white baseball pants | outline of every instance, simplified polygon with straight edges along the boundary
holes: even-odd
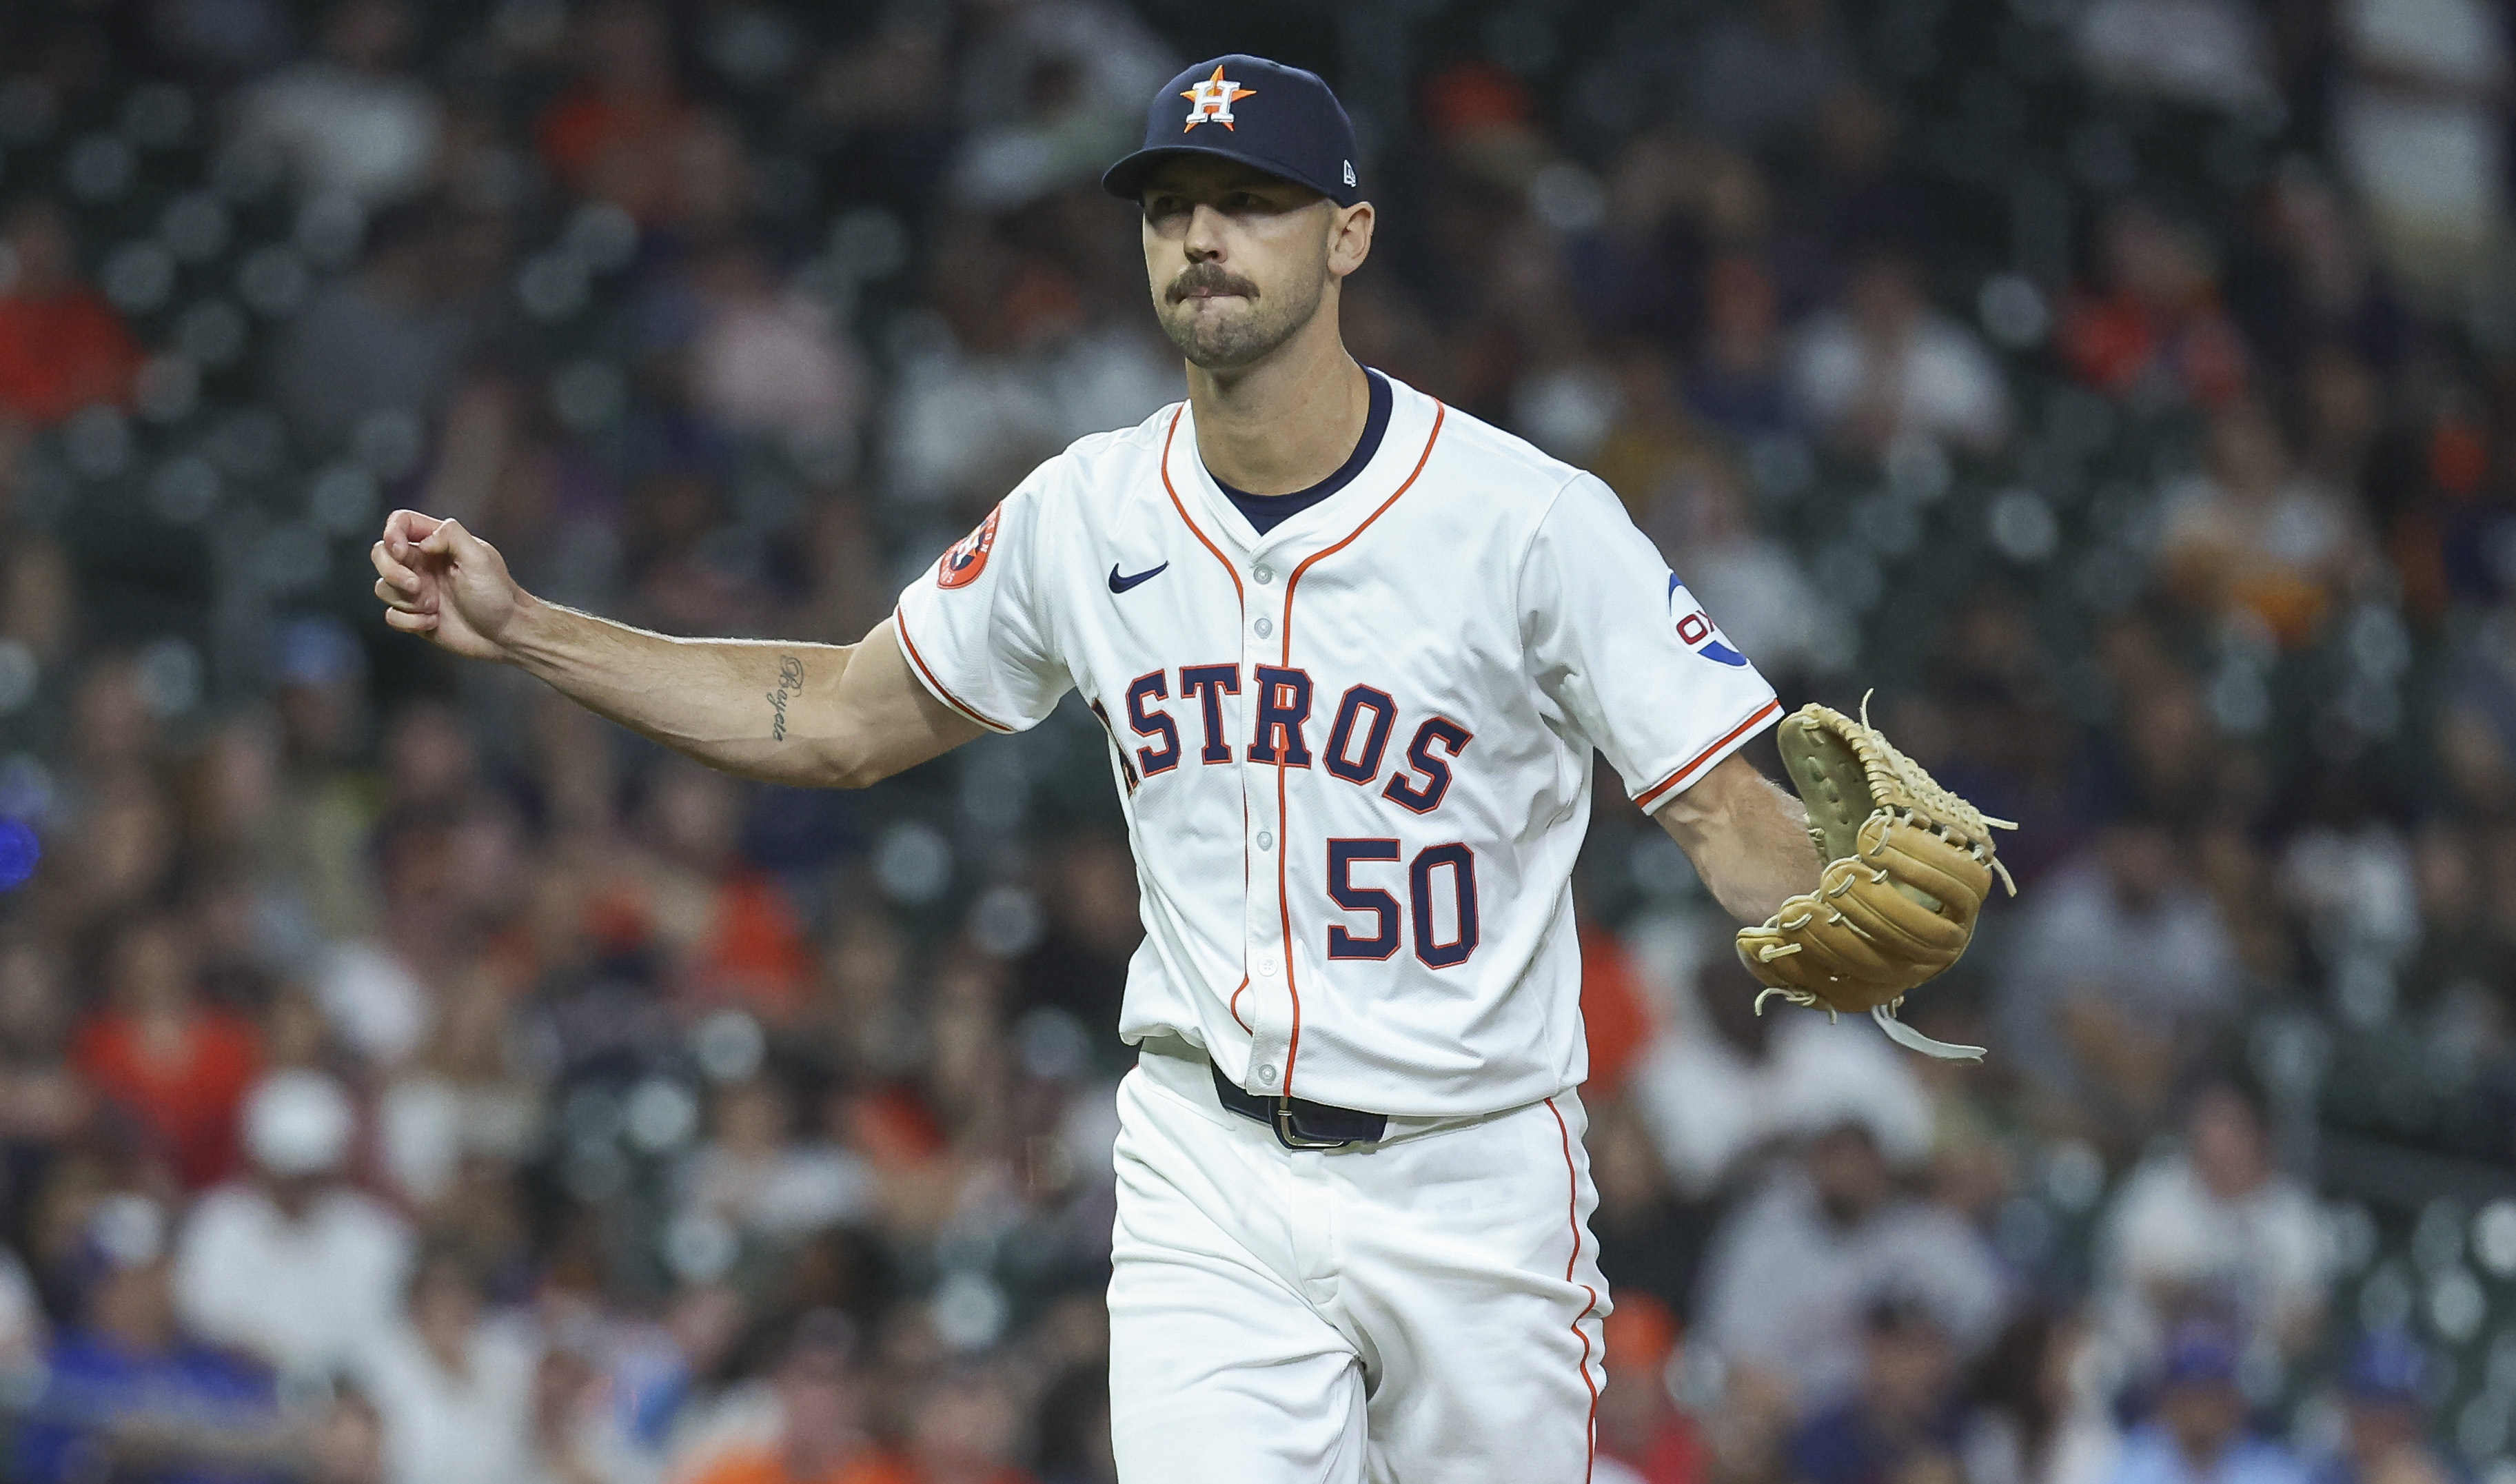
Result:
[[[1203,1059],[1149,1051],[1119,1088],[1118,1183],[1111,1289],[1111,1421],[1118,1471],[1125,1484],[1573,1484],[1590,1478],[1597,1391],[1604,1382],[1602,1322],[1610,1303],[1587,1224],[1596,1200],[1581,1140],[1586,1117],[1573,1092],[1479,1120],[1394,1120],[1379,1145],[1332,1152],[1288,1152],[1266,1127],[1221,1108]]]

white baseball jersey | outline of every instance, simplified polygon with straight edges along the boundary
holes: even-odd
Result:
[[[1571,874],[1586,828],[1595,746],[1646,810],[1665,802],[1780,715],[1773,690],[1713,625],[1604,483],[1395,382],[1382,445],[1346,487],[1261,535],[1201,466],[1191,408],[1174,403],[1133,429],[1086,438],[1042,465],[902,596],[894,621],[912,669],[940,700],[987,729],[1024,731],[1077,689],[1110,730],[1148,927],[1124,991],[1122,1037],[1181,1036],[1246,1090],[1408,1117],[1472,1116],[1538,1102],[1585,1078]]]

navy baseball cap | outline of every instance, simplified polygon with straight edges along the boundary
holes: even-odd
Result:
[[[1143,148],[1112,164],[1101,179],[1106,191],[1124,199],[1138,199],[1147,175],[1165,159],[1181,155],[1209,155],[1237,160],[1273,175],[1311,188],[1344,207],[1362,201],[1354,133],[1348,115],[1328,86],[1315,73],[1243,54],[1231,54],[1190,66],[1156,95],[1149,107]]]

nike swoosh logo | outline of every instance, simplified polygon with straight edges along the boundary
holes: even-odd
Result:
[[[1169,563],[1165,562],[1155,567],[1136,574],[1122,575],[1114,563],[1108,579],[1109,590],[1114,594],[1122,593],[1165,572]]]

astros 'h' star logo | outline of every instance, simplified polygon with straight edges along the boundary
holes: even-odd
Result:
[[[945,552],[938,563],[936,580],[939,587],[948,590],[962,588],[978,580],[992,549],[1001,517],[1001,501],[974,530]]]
[[[1218,64],[1210,78],[1183,92],[1180,96],[1189,99],[1192,105],[1183,129],[1184,133],[1205,122],[1219,122],[1228,130],[1235,130],[1232,104],[1237,100],[1254,95],[1255,90],[1244,89],[1225,78],[1223,65]]]

